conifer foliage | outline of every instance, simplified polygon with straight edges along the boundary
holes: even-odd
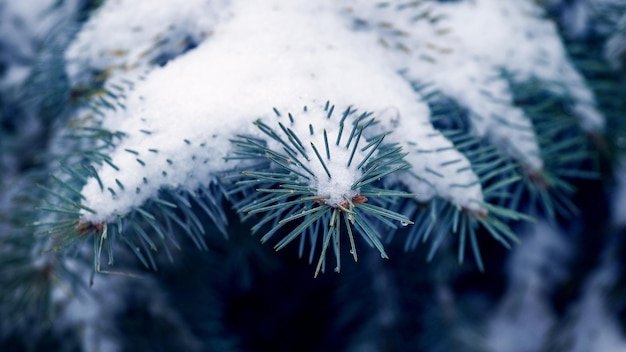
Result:
[[[616,0],[542,1],[520,0],[401,1],[109,0],[37,0],[28,5],[0,0],[0,249],[0,317],[0,344],[12,349],[116,350],[180,348],[187,350],[335,350],[514,351],[527,333],[537,337],[533,350],[583,351],[582,341],[593,334],[593,325],[584,321],[583,311],[605,328],[588,346],[626,350],[626,339],[616,327],[623,323],[593,299],[623,309],[619,232],[624,232],[624,192],[626,7]],[[316,324],[300,329],[293,324],[303,318]],[[595,286],[615,294],[604,298]]]

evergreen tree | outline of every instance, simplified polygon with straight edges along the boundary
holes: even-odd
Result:
[[[529,0],[390,1],[118,0],[37,0],[0,2],[0,314],[0,346],[8,350],[119,351],[127,350],[244,351],[626,351],[624,315],[626,304],[621,238],[626,224],[626,181],[624,149],[626,145],[626,3],[618,0],[533,1]]]

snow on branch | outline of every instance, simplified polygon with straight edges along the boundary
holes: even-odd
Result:
[[[406,81],[389,64],[384,50],[370,40],[351,31],[334,9],[334,5],[303,2],[277,3],[270,7],[267,3],[241,2],[232,5],[232,18],[216,26],[214,38],[163,67],[154,69],[143,81],[138,81],[126,104],[126,109],[107,113],[102,128],[124,132],[126,136],[110,154],[110,164],[104,164],[98,172],[103,185],[92,178],[81,192],[86,198],[85,204],[97,214],[84,214],[85,220],[93,222],[110,221],[114,215],[123,216],[133,208],[140,205],[162,188],[180,188],[191,190],[211,182],[216,175],[237,166],[235,162],[226,162],[224,158],[232,153],[230,139],[239,134],[247,134],[259,138],[264,138],[253,125],[253,121],[273,114],[272,107],[281,112],[300,111],[304,105],[320,105],[330,98],[335,104],[372,112],[385,130],[392,131],[388,140],[398,142],[411,154],[406,158],[412,166],[412,175],[400,178],[416,193],[426,193],[426,198],[439,194],[461,206],[474,207],[482,201],[480,188],[466,158],[430,124],[428,107]],[[414,176],[430,181],[436,192],[422,192]],[[455,170],[466,166],[467,172],[453,172],[441,163],[458,159]],[[453,184],[473,185],[463,192],[454,192]],[[328,126],[328,135],[337,135],[338,125]],[[388,115],[390,108],[398,113]]]
[[[603,117],[597,110],[593,95],[569,60],[554,24],[544,18],[543,10],[529,1],[521,0],[506,1],[488,0],[445,3],[425,1],[410,2],[390,1],[374,5],[361,1],[358,6],[349,6],[346,11],[357,29],[375,33],[379,43],[395,56],[395,65],[410,81],[430,83],[443,94],[452,98],[469,110],[470,121],[476,134],[490,139],[512,157],[534,170],[540,170],[544,167],[532,123],[520,107],[515,106],[510,83],[522,83],[536,78],[556,94],[569,97],[575,102],[570,113],[578,118],[581,126],[588,131],[602,130],[604,124]]]
[[[183,2],[170,0],[154,1],[111,0],[106,2],[91,16],[66,52],[65,57],[67,62],[66,71],[73,85],[87,85],[96,82],[102,82],[117,75],[124,75],[129,71],[145,69],[156,64],[163,64],[172,58],[197,45],[212,34],[212,30],[219,18],[227,8],[224,0],[190,0]]]

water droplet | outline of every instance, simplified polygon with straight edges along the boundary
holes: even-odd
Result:
[[[339,267],[335,267],[334,270],[337,274],[338,273],[340,272],[340,268]]]
[[[401,226],[405,227],[409,225],[409,222],[405,221],[400,221]]]

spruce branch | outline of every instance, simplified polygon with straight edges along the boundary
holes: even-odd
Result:
[[[143,81],[137,71],[153,69],[150,59],[134,68],[124,77],[107,74],[84,90],[75,84],[75,95],[85,102],[96,125],[75,136],[81,141],[90,135],[98,139],[97,146],[79,151],[69,157],[83,159],[92,165],[80,168],[63,166],[77,182],[66,182],[63,177],[53,176],[58,189],[48,190],[63,205],[45,204],[40,209],[73,218],[75,232],[94,234],[95,253],[113,252],[105,246],[117,236],[131,248],[146,266],[155,267],[151,253],[163,245],[177,247],[170,227],[179,227],[203,248],[204,223],[195,215],[194,206],[203,209],[210,222],[227,233],[220,191],[192,206],[190,194],[217,185],[219,174],[235,162],[239,169],[259,160],[269,161],[270,167],[257,165],[249,168],[225,197],[243,193],[259,201],[264,206],[249,208],[244,198],[231,200],[247,219],[259,213],[271,214],[252,227],[256,233],[267,223],[274,228],[262,238],[266,240],[283,228],[310,219],[341,225],[344,217],[369,243],[384,253],[374,230],[378,224],[391,225],[401,217],[385,210],[388,202],[363,201],[359,196],[370,199],[374,193],[383,198],[403,197],[394,187],[404,185],[424,203],[438,197],[453,208],[443,210],[442,228],[484,228],[505,245],[516,239],[508,227],[497,218],[520,219],[523,215],[505,209],[504,196],[519,179],[501,159],[490,159],[496,151],[473,147],[471,139],[455,141],[456,147],[426,120],[428,112],[423,102],[415,103],[414,98],[435,99],[438,88],[467,108],[468,127],[464,133],[488,136],[501,154],[518,160],[530,175],[540,174],[544,161],[536,147],[536,133],[524,110],[514,104],[512,87],[518,78],[509,74],[515,68],[482,52],[474,53],[486,61],[471,61],[481,80],[465,94],[437,74],[447,72],[449,55],[466,55],[480,48],[468,47],[458,54],[426,45],[437,57],[427,61],[436,68],[428,77],[434,86],[420,84],[420,71],[412,65],[398,73],[395,50],[377,51],[370,63],[348,51],[328,51],[327,38],[312,22],[293,27],[305,35],[320,39],[306,44],[306,50],[323,50],[328,59],[350,64],[350,70],[328,73],[319,81],[355,82],[376,68],[394,73],[388,80],[382,73],[365,82],[378,92],[362,97],[358,89],[330,91],[342,103],[354,101],[360,104],[384,95],[393,108],[381,109],[381,102],[371,103],[379,119],[347,109],[336,124],[301,121],[280,111],[301,97],[300,86],[314,85],[313,91],[329,88],[310,80],[307,70],[315,71],[316,64],[301,56],[303,70],[295,71],[274,65],[276,52],[288,48],[302,35],[281,36],[268,18],[295,20],[299,15],[296,6],[283,13],[258,13],[249,8],[243,14],[273,29],[245,40],[269,40],[278,43],[274,49],[262,53],[274,86],[295,87],[277,95],[274,115],[282,121],[275,128],[260,119],[255,122],[256,130],[246,134],[247,127],[237,128],[257,113],[253,111],[243,113],[220,100],[186,112],[175,142],[165,131],[177,120],[180,108],[162,113],[162,108],[175,106],[176,97],[153,88],[165,81],[184,90],[192,76],[198,82],[212,81],[197,78],[199,64],[205,65],[202,55],[213,50],[206,44],[186,57],[187,66],[173,61],[166,69],[149,71]],[[380,5],[374,13],[383,17],[401,12],[402,22],[374,22],[348,10],[358,28],[375,32],[398,41],[397,49],[410,57],[429,40],[416,32],[417,28],[430,28],[429,34],[445,43],[465,43],[463,34],[445,30],[446,18],[438,14],[459,15],[451,7],[433,3],[433,10],[389,3]],[[237,92],[252,85],[254,92],[265,89],[241,74],[224,88]],[[205,122],[206,133],[198,133],[195,118],[207,114],[210,122],[232,114],[235,123]],[[93,17],[95,25],[105,28],[111,15],[131,3],[124,3],[116,10],[103,10]],[[311,226],[298,226],[278,245],[278,249],[308,232]],[[547,180],[568,192],[572,188],[559,178],[541,174],[532,186]],[[72,222],[62,218],[58,224],[43,232],[65,235]],[[267,103],[267,96],[257,94],[245,105],[254,110]],[[394,186],[389,191],[369,191],[381,179],[393,180]],[[227,35],[234,32],[240,17],[224,24]],[[335,187],[348,190],[321,197],[318,192]],[[321,240],[325,245],[344,228],[340,226]],[[343,28],[345,41],[357,43],[360,39]],[[328,102],[323,108],[328,120],[337,113]],[[218,42],[217,51],[230,53],[228,41]],[[318,209],[325,207],[333,211],[327,220]],[[240,56],[227,54],[225,62],[237,62]],[[120,120],[120,132],[108,132]],[[555,149],[569,148],[573,142],[569,140]],[[533,54],[542,46],[529,42]],[[461,215],[466,213],[475,219],[466,223]],[[387,81],[398,94],[386,92]],[[82,33],[87,38],[95,33],[91,28]],[[566,196],[557,206],[568,208]],[[67,55],[81,55],[74,46]],[[207,78],[219,73],[201,70]],[[561,173],[585,173],[572,168]],[[522,79],[535,72],[522,70]],[[294,209],[300,207],[306,212],[302,217]],[[541,192],[538,197],[548,204],[548,198]],[[490,108],[481,111],[477,100]],[[137,92],[133,82],[127,77],[137,77]],[[346,170],[353,173],[359,177],[346,177]],[[568,157],[578,160],[580,155],[573,153]],[[219,150],[217,157],[206,151]],[[538,33],[552,33],[543,27]],[[426,226],[419,236],[429,233]],[[558,53],[552,60],[561,62]],[[354,217],[365,212],[369,217]],[[284,202],[290,209],[280,209]]]
[[[413,223],[408,217],[379,205],[393,202],[398,197],[410,198],[411,194],[374,187],[386,176],[410,168],[403,158],[402,150],[395,145],[384,143],[385,133],[370,136],[368,127],[377,123],[370,113],[359,113],[350,106],[338,117],[333,106],[328,101],[321,112],[311,112],[307,107],[299,114],[287,114],[290,120],[284,121],[281,113],[275,109],[279,130],[274,129],[264,122],[256,120],[255,125],[265,136],[266,140],[243,135],[231,141],[235,144],[234,158],[243,158],[254,162],[254,167],[242,172],[241,180],[235,183],[245,195],[237,207],[240,212],[250,214],[265,213],[263,222],[271,222],[271,228],[261,239],[262,243],[269,240],[285,226],[297,220],[298,225],[291,230],[287,229],[283,238],[278,241],[274,248],[280,250],[300,236],[300,256],[306,241],[310,246],[309,261],[314,255],[319,233],[322,245],[315,273],[323,272],[326,264],[326,253],[331,243],[336,260],[335,272],[340,270],[340,237],[343,230],[347,234],[350,244],[350,252],[354,260],[358,260],[354,234],[358,234],[371,246],[376,248],[383,258],[388,258],[376,229],[381,224],[397,229],[396,222],[403,226]],[[335,124],[340,128],[326,128],[316,131],[312,126]],[[253,228],[254,233],[262,228],[257,226]],[[322,123],[317,123],[316,119],[323,119]],[[256,192],[245,191],[254,188]],[[335,136],[330,131],[338,131]]]
[[[494,146],[487,145],[478,138],[472,137],[462,130],[448,130],[445,134],[455,145],[471,162],[473,170],[478,175],[483,192],[484,200],[479,202],[479,210],[457,206],[442,198],[437,198],[426,204],[420,204],[413,201],[400,205],[409,209],[409,213],[417,225],[411,228],[406,238],[404,247],[405,251],[414,251],[420,243],[432,241],[426,258],[430,262],[439,248],[451,233],[458,239],[458,263],[464,262],[467,246],[469,245],[475,261],[480,271],[484,270],[482,258],[479,247],[478,235],[482,229],[505,247],[510,249],[512,244],[518,243],[518,239],[508,224],[519,221],[534,221],[532,218],[507,206],[510,188],[519,182],[521,178],[517,173],[516,165],[500,155]]]
[[[522,166],[523,181],[517,187],[523,187],[530,198],[527,203],[530,207],[530,211],[546,215],[550,219],[555,220],[557,216],[569,217],[578,215],[578,210],[571,199],[577,189],[573,185],[572,180],[597,179],[599,175],[598,154],[596,150],[600,145],[594,147],[588,133],[580,126],[579,117],[575,114],[576,108],[576,103],[571,97],[555,95],[546,89],[544,84],[535,81],[531,81],[524,84],[515,85],[516,103],[524,108],[533,121],[540,145],[541,156],[545,163],[543,170],[528,170]],[[509,205],[518,210],[521,200],[515,197]],[[521,190],[512,190],[513,194],[520,194]]]

